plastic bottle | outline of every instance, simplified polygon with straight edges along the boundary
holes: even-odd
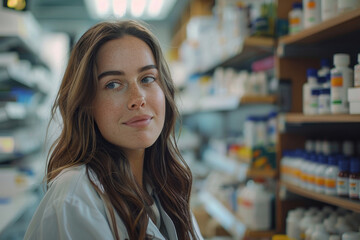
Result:
[[[347,232],[342,235],[342,240],[359,240],[360,238],[360,232]]]
[[[318,83],[317,70],[315,69],[309,68],[311,69],[307,69],[307,84],[306,82],[303,86],[303,113],[307,115],[308,114],[310,114],[311,108],[310,110],[311,98],[311,94],[313,89],[318,89],[319,87]]]
[[[354,200],[358,200],[359,199],[360,181],[360,163],[359,159],[355,158],[352,158],[350,161],[350,166],[349,185],[349,198]]]
[[[248,116],[245,121],[244,126],[244,134],[245,144],[247,147],[252,148],[256,146],[257,141],[256,136],[257,138],[256,131],[257,121],[258,121],[256,116]]]
[[[313,26],[321,22],[321,9],[320,4],[321,4],[320,0],[304,0],[304,5],[303,9],[304,13],[304,27],[305,29]]]
[[[337,222],[335,226],[335,230],[337,231],[337,234],[342,235],[343,233],[352,231],[351,227],[349,226],[344,217],[338,217]]]
[[[319,166],[317,156],[316,154],[312,154],[310,158],[311,164],[308,165],[308,180],[307,189],[311,191],[315,191],[316,187],[316,171],[318,164]]]
[[[246,184],[245,190],[240,192],[240,202],[239,211],[241,214],[242,219],[244,219],[245,223],[250,229],[255,230],[268,230],[271,226],[271,194],[266,191],[265,190],[263,185],[252,181],[248,181],[247,186]]]
[[[325,59],[321,59],[320,64],[321,66],[319,70],[318,71],[318,77],[319,79],[323,79],[326,80],[326,77],[329,73],[330,75],[330,64],[328,59],[324,58]],[[326,82],[325,80],[324,82]]]
[[[339,169],[339,171],[336,183],[337,187],[336,186],[337,191],[337,195],[341,197],[348,197],[349,195],[349,161],[344,158],[340,158],[338,163]]]
[[[318,155],[318,165],[315,170],[315,191],[319,193],[325,193],[325,173],[327,166],[327,157],[323,155]]]
[[[347,95],[348,88],[352,86],[353,82],[353,70],[348,67],[350,63],[350,56],[347,54],[334,54],[334,63],[335,67],[331,71],[331,113],[336,114],[341,114],[349,112],[349,105]]]
[[[348,11],[350,11],[359,7],[360,3],[360,1],[358,0],[338,0],[338,12],[341,13]]]
[[[326,156],[327,156],[331,155],[331,145],[330,141],[326,140],[325,139],[322,143],[322,153]]]
[[[324,21],[332,18],[336,16],[337,16],[338,12],[337,10],[338,0],[322,0],[321,3],[321,13],[322,21]]]
[[[310,104],[309,111],[309,115],[316,115],[320,112],[318,112],[319,106],[319,101],[320,89],[312,89],[311,92],[309,103]]]
[[[325,194],[330,195],[336,195],[337,191],[336,188],[336,184],[338,173],[339,173],[338,162],[337,158],[333,155],[328,157],[328,166],[325,171]]]
[[[342,151],[344,156],[348,158],[351,158],[349,157],[354,156],[354,144],[353,142],[349,140],[345,140],[344,142],[343,140],[342,147]]]
[[[291,238],[298,239],[300,239],[301,233],[299,223],[302,217],[302,212],[296,210],[292,210],[288,212],[288,215],[286,219],[286,235]]]
[[[267,123],[268,119],[267,116],[259,116],[257,117],[256,126],[256,146],[263,146],[267,145]]]
[[[337,215],[334,211],[329,217],[324,220],[324,226],[326,230],[329,234],[336,234],[335,227],[335,225],[337,221]]]
[[[310,153],[304,153],[302,159],[303,164],[302,164],[300,169],[301,171],[301,179],[300,186],[303,188],[307,188],[308,182],[308,167],[310,163]]]
[[[315,228],[315,230],[312,234],[311,236],[311,240],[327,240],[329,239],[329,235],[325,229],[324,225],[322,224],[317,224]]]
[[[271,145],[275,145],[277,141],[277,112],[270,112],[268,115],[267,131],[268,139],[268,143]]]
[[[318,99],[318,114],[330,114],[331,112],[331,107],[330,88],[323,88],[318,91],[320,91]]]
[[[296,2],[292,4],[292,9],[289,13],[289,22],[290,28],[289,30],[290,34],[294,34],[299,32],[303,30],[303,12],[302,3],[300,2]]]
[[[358,64],[354,66],[354,87],[360,87],[360,52],[357,57]]]

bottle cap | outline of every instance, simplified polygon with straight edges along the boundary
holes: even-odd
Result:
[[[339,170],[344,172],[348,172],[350,167],[350,161],[345,159],[346,158],[341,158],[338,163]]]
[[[360,162],[358,158],[351,158],[350,163],[350,173],[359,173],[360,171]]]
[[[323,84],[326,83],[327,80],[326,77],[318,77],[318,82],[319,84]]]
[[[328,59],[321,59],[321,63],[320,61],[321,67],[330,67],[330,63]]]
[[[350,63],[350,58],[349,54],[348,54],[339,53],[334,55],[334,65],[337,66],[348,66]]]
[[[338,164],[338,158],[337,160],[336,156],[332,155],[328,157],[328,164],[330,165],[337,166]]]
[[[294,2],[292,6],[294,10],[295,9],[302,9],[302,3],[300,2]]]
[[[327,164],[328,162],[327,156],[323,155],[324,154],[319,154],[317,158],[318,163],[323,164]]]
[[[317,78],[318,77],[317,70],[312,68],[308,68],[310,69],[307,69],[307,76],[310,77],[316,77]]]

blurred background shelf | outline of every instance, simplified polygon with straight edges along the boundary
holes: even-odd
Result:
[[[13,198],[9,199],[7,203],[0,203],[0,210],[1,214],[0,221],[0,234],[12,223],[16,221],[26,210],[36,202],[37,198],[35,194],[30,192],[28,192],[21,195],[19,195]]]
[[[290,123],[360,123],[360,115],[351,115],[347,114],[335,115],[336,114],[328,115],[305,115],[301,113],[289,113],[285,115],[285,122]]]

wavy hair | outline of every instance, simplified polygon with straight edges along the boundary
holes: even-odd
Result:
[[[178,113],[174,98],[175,91],[170,72],[157,39],[142,23],[131,21],[102,22],[95,25],[85,32],[76,44],[73,49],[56,98],[52,110],[52,121],[58,109],[61,115],[63,126],[59,136],[52,146],[49,153],[47,171],[47,183],[54,179],[62,170],[71,167],[85,164],[90,181],[89,170],[93,171],[104,188],[104,194],[124,223],[130,239],[135,240],[152,238],[145,233],[151,214],[150,205],[152,201],[148,193],[137,184],[130,168],[129,161],[120,149],[107,141],[101,135],[92,115],[92,104],[95,97],[98,82],[97,77],[96,60],[97,52],[106,42],[128,35],[136,37],[145,42],[150,48],[154,56],[159,71],[160,85],[165,95],[166,103],[165,123],[160,135],[153,145],[145,149],[144,174],[145,181],[150,182],[163,207],[173,221],[179,239],[196,239],[189,204],[192,181],[192,176],[189,168],[181,156],[176,144],[175,133],[175,125]],[[113,226],[115,238],[119,238],[114,222]],[[115,222],[113,212],[111,219]]]

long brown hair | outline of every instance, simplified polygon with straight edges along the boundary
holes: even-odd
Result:
[[[146,43],[152,51],[160,74],[160,83],[166,99],[166,111],[165,122],[162,132],[154,144],[145,150],[144,173],[144,179],[150,182],[163,207],[172,220],[176,228],[178,239],[196,239],[189,207],[189,203],[192,181],[191,172],[181,156],[176,144],[174,130],[178,112],[174,100],[174,85],[166,62],[157,39],[150,31],[141,24],[135,21],[116,21],[98,23],[85,32],[73,48],[59,91],[52,109],[52,119],[54,119],[57,109],[59,109],[63,122],[61,134],[52,146],[48,159],[47,176],[48,183],[53,179],[64,169],[71,167],[85,164],[89,178],[89,169],[95,173],[103,187],[106,196],[124,223],[130,238],[134,240],[149,238],[146,234],[146,230],[149,220],[149,214],[148,194],[137,184],[130,168],[129,162],[119,148],[106,141],[100,133],[92,115],[92,102],[95,97],[98,82],[97,78],[96,61],[97,52],[103,44],[111,40],[120,38],[126,35],[137,37]]]

